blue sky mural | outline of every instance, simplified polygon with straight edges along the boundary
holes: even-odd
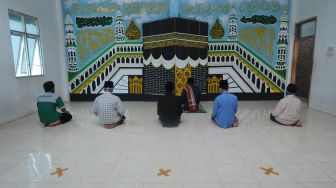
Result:
[[[240,42],[250,47],[266,60],[273,66],[276,64],[276,54],[274,53],[277,48],[277,39],[280,26],[280,18],[284,12],[289,13],[290,11],[290,0],[179,0],[179,15],[182,17],[207,22],[209,23],[209,32],[218,17],[226,33],[228,30],[228,24],[230,12],[234,9],[238,19],[238,37]],[[239,20],[244,16],[246,19],[255,15],[260,15],[273,16],[277,18],[277,22],[273,24],[249,23],[244,23]],[[213,39],[209,36],[209,41],[218,41],[227,40],[227,34],[225,34],[223,39]]]
[[[64,15],[70,14],[74,21],[76,17],[113,16],[113,21],[112,25],[105,27],[99,26],[92,28],[82,28],[74,27],[74,34],[81,30],[102,30],[108,28],[113,32],[115,28],[116,11],[120,10],[123,16],[125,30],[132,18],[141,30],[141,24],[146,22],[169,17],[180,17],[202,21],[209,22],[209,32],[218,17],[226,33],[228,30],[228,24],[230,12],[234,9],[237,15],[238,21],[238,25],[239,41],[244,44],[257,51],[257,53],[274,66],[276,62],[276,55],[273,51],[278,47],[276,42],[280,24],[279,19],[284,12],[290,13],[290,0],[154,0],[98,0],[63,0]],[[262,15],[273,16],[277,18],[277,23],[267,25],[259,23],[254,24],[250,23],[244,23],[239,20],[243,17],[249,18],[255,15]],[[78,68],[85,66],[90,60],[91,57],[103,50],[111,44],[96,49],[86,57],[79,56]],[[227,34],[221,39],[213,39],[209,36],[209,41],[218,41],[227,40]],[[251,41],[251,37],[258,38],[262,38],[259,40]],[[93,36],[91,40],[99,40],[97,37]],[[88,42],[82,45],[89,45]],[[76,35],[80,36],[80,32]]]
[[[109,31],[105,30],[110,28],[111,32],[115,32],[116,16],[117,11],[121,11],[123,18],[124,32],[132,19],[133,19],[141,31],[142,23],[152,21],[157,19],[161,19],[169,17],[169,0],[157,0],[155,1],[149,0],[80,0],[63,0],[63,11],[64,17],[68,14],[70,15],[75,23],[76,17],[100,17],[104,16],[109,17],[113,17],[113,21],[111,25],[102,27],[103,26],[89,27],[78,28],[74,23],[74,32],[77,38],[77,42],[82,43],[76,45],[89,48],[90,43],[86,41],[79,40],[78,37],[83,36],[80,34],[91,30],[92,32],[88,32],[88,35],[90,35],[91,41],[96,41],[100,46],[94,49],[85,51],[84,56],[79,51],[79,57],[77,63],[78,68],[80,69],[88,64],[94,56],[105,50],[107,48],[115,41],[111,40],[108,44],[101,46],[103,41],[99,41],[98,37],[93,36],[93,30],[97,32],[102,31],[102,35],[107,35],[105,34]],[[139,41],[142,41],[141,37]]]

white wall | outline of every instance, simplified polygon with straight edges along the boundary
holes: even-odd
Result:
[[[333,56],[327,56],[327,47],[333,47],[336,49],[336,26],[335,22],[336,18],[336,11],[335,13],[336,4],[336,0],[325,0],[321,1],[311,0],[294,0],[294,4],[295,10],[294,15],[295,23],[314,17],[317,17],[317,26],[315,42],[314,57],[313,69],[309,103],[309,107],[315,109],[331,114],[336,115],[336,51],[335,51]]]
[[[0,7],[0,64],[0,124],[18,118],[36,111],[36,97],[44,91],[42,86],[45,81],[51,80],[55,82],[56,86],[56,94],[60,95],[66,102],[69,98],[67,83],[63,31],[63,26],[61,5],[59,0],[0,0]],[[41,36],[45,70],[45,76],[34,77],[16,78],[15,75],[13,62],[12,51],[8,18],[8,9],[10,9],[30,15],[39,18],[40,30]]]

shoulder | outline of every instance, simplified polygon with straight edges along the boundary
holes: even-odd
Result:
[[[59,100],[63,101],[63,99],[59,96],[55,95],[55,98],[58,102]]]
[[[238,99],[236,95],[230,93],[229,96],[234,99],[237,100]]]
[[[298,99],[294,96],[286,96],[280,100],[279,103],[285,104],[289,104],[287,103],[292,104],[294,101],[294,103],[299,101],[299,99]]]
[[[58,101],[60,97],[61,100],[61,97],[53,93],[44,93],[40,94],[37,98],[37,101],[40,102],[56,102],[57,99]]]
[[[121,100],[118,96],[111,94],[111,98],[116,101],[121,102]]]
[[[298,97],[294,96],[295,99],[297,103],[301,104],[301,101]]]
[[[163,103],[166,101],[170,100],[169,96],[163,95],[164,96],[160,96],[158,99],[158,103],[162,104]]]
[[[221,100],[223,98],[222,94],[219,94],[216,98],[215,96],[215,101]]]
[[[288,99],[287,97],[283,97],[285,98],[280,99],[279,103],[283,103],[289,100]]]
[[[58,98],[62,99],[61,96],[57,95],[53,93],[52,96],[53,98],[60,99]]]
[[[95,98],[95,101],[97,101],[101,99],[103,95],[103,94],[100,95]]]
[[[46,94],[42,93],[41,94],[37,96],[37,98],[38,100],[44,97],[44,95]]]

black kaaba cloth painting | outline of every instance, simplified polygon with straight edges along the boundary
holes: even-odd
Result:
[[[180,68],[184,68],[189,63],[192,67],[196,67],[199,65],[206,65],[208,54],[208,23],[180,18],[169,18],[167,19],[159,20],[143,24],[143,51],[145,60],[144,64],[147,65],[151,64],[155,67],[162,65],[167,69],[171,68],[175,65]]]

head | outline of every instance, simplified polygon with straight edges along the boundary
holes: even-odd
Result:
[[[105,81],[104,86],[104,91],[108,92],[112,92],[113,90],[113,82],[111,81]]]
[[[287,86],[286,93],[287,94],[295,94],[297,89],[296,85],[291,83]]]
[[[187,84],[189,85],[193,85],[194,83],[194,79],[191,77],[190,76],[187,80]]]
[[[228,91],[229,87],[228,82],[227,80],[220,80],[219,85],[220,89],[226,91]]]
[[[53,82],[54,81],[48,81],[44,83],[43,86],[45,92],[49,92],[54,93],[55,91],[55,86]]]
[[[174,84],[170,81],[168,81],[165,86],[166,92],[167,93],[172,93],[174,89]]]

